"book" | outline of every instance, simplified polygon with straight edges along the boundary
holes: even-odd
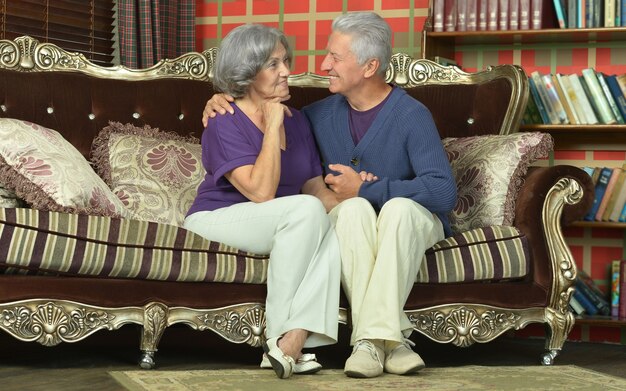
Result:
[[[530,0],[519,0],[519,30],[526,30],[530,29],[531,23],[531,15]]]
[[[568,124],[569,120],[566,112],[561,101],[553,81],[551,74],[545,74],[541,75],[544,87],[545,87],[547,95],[550,101],[550,104],[554,112],[557,117],[557,124]]]
[[[600,72],[596,72],[596,76],[599,84],[613,114],[618,124],[624,124],[624,118],[621,113],[613,96],[606,82],[604,74]]]
[[[444,0],[433,0],[433,31],[438,32],[444,32]]]
[[[467,0],[456,0],[456,10],[457,14],[456,27],[456,31],[467,31]]]
[[[536,29],[541,29],[542,27],[543,2],[543,0],[531,0],[531,29],[535,30]]]
[[[575,112],[572,106],[569,98],[566,94],[563,88],[560,80],[562,79],[561,74],[553,74],[552,77],[552,84],[553,84],[566,115],[568,122],[566,123],[579,124],[578,117]]]
[[[618,305],[619,303],[618,317],[622,318],[626,318],[626,260],[620,260],[619,293],[619,299]]]
[[[603,0],[604,4],[604,20],[603,27],[615,27],[615,19],[616,13],[615,15],[616,7],[616,0]]]
[[[568,20],[567,24],[568,28],[575,28],[580,26],[577,26],[577,8],[578,0],[567,0],[567,20]]]
[[[519,14],[520,3],[519,0],[508,0],[508,22],[509,30],[519,30],[520,15]]]
[[[580,292],[594,307],[597,315],[603,315],[607,316],[611,314],[611,307],[608,301],[603,297],[593,292],[580,278],[576,277],[576,281],[574,283],[576,290]],[[585,304],[581,303],[587,312],[587,313],[591,315]],[[575,298],[580,302],[580,298]]]
[[[550,119],[539,94],[538,90],[532,77],[529,77],[529,89],[531,93],[531,96],[535,103],[542,119],[543,124],[551,124]]]
[[[584,308],[573,295],[570,298],[569,304],[573,312],[578,315],[582,315],[586,313]]]
[[[457,23],[457,0],[444,0],[444,12],[443,16],[444,18],[444,31],[450,32],[451,31],[455,31]]]
[[[561,120],[554,107],[552,102],[552,98],[548,94],[548,90],[545,86],[542,75],[538,71],[534,71],[531,73],[531,77],[539,94],[540,100],[548,116],[549,120],[548,124],[560,124]]]
[[[616,76],[616,80],[621,89],[623,94],[626,96],[626,72],[625,74],[617,75]]]
[[[610,303],[608,299],[608,295],[601,291],[590,276],[583,270],[579,268],[575,284],[576,288],[581,290],[584,295],[588,297],[598,310],[598,314],[608,316],[610,315]]]
[[[622,209],[620,213],[620,215],[618,219],[618,222],[626,222],[626,204],[625,204]]]
[[[623,206],[626,201],[626,174],[625,165],[623,165],[622,170],[619,175],[616,183],[613,190],[612,195],[609,200],[604,214],[602,217],[602,221],[612,221],[617,222]]]
[[[557,80],[563,91],[565,95],[566,101],[569,105],[571,109],[573,117],[574,124],[585,124],[586,120],[584,116],[584,110],[582,109],[580,101],[578,101],[570,80],[568,76],[557,73]]]
[[[526,121],[527,124],[543,124],[543,120],[533,97],[532,94],[528,97],[528,101],[525,114],[528,118]]]
[[[582,77],[589,90],[589,97],[592,104],[596,109],[599,115],[601,122],[605,124],[614,124],[617,122],[611,110],[602,90],[595,72],[592,68],[586,68],[582,70]]]
[[[476,31],[478,22],[478,0],[467,0],[467,31]]]
[[[487,31],[493,31],[498,30],[499,10],[498,12],[499,4],[499,0],[487,0]]]
[[[477,0],[477,30],[482,31],[486,31],[487,29],[488,17],[487,19],[488,9],[488,0]]]
[[[593,221],[600,205],[602,198],[603,197],[611,175],[612,173],[612,169],[607,167],[603,167],[600,172],[597,182],[594,189],[595,193],[594,200],[591,208],[587,215],[584,218],[584,220],[589,221]]]
[[[613,260],[611,264],[611,316],[617,317],[619,314],[620,284],[620,270],[621,260]]]
[[[553,2],[557,17],[558,27],[563,29],[567,28],[566,21],[566,12],[565,14],[566,9],[563,8],[563,5],[562,0],[553,0]]]
[[[584,124],[588,124],[590,125],[597,124],[598,120],[593,109],[589,100],[583,88],[578,75],[576,74],[567,75],[570,80],[570,83],[574,91],[576,97],[574,103],[577,108],[580,107],[584,116],[585,120]]]
[[[573,296],[582,306],[587,314],[592,316],[597,314],[599,312],[598,311],[594,304],[577,288],[574,291]]]
[[[614,187],[616,184],[619,176],[622,171],[622,168],[613,168],[611,173],[610,178],[607,184],[606,189],[599,206],[594,219],[597,221],[602,221],[602,218],[608,204],[609,199],[612,195]]]
[[[617,75],[605,75],[605,80],[618,108],[624,119],[626,119],[626,96],[622,91],[617,81]]]
[[[509,0],[498,0],[498,30],[509,30]]]

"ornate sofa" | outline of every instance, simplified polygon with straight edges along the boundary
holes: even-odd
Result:
[[[18,339],[53,346],[63,342],[77,342],[102,329],[114,330],[126,324],[142,325],[140,367],[153,368],[159,340],[167,327],[180,322],[198,330],[209,330],[234,343],[246,343],[257,348],[263,339],[266,256],[250,254],[199,238],[176,225],[111,214],[92,215],[87,208],[75,213],[49,202],[42,207],[21,204],[0,208],[0,329]],[[461,200],[456,212],[457,234],[430,249],[405,308],[417,331],[438,342],[463,346],[491,341],[508,330],[524,328],[528,323],[542,323],[548,326],[544,364],[551,364],[575,322],[568,306],[577,269],[560,228],[582,217],[592,202],[593,188],[587,174],[572,166],[514,167],[498,201],[507,205],[486,206],[474,219],[482,188],[493,188],[494,177],[479,176],[475,166],[466,162],[455,167]],[[12,41],[0,41],[0,121],[10,118],[32,122],[32,128],[54,129],[89,161],[97,149],[92,145],[112,120],[136,128],[150,127],[178,134],[185,143],[202,134],[201,115],[205,101],[213,94],[210,79],[215,50],[187,54],[143,70],[97,67],[81,56],[25,36]],[[498,159],[494,175],[498,176],[509,154],[526,153],[526,139],[515,139],[528,96],[527,79],[519,66],[503,65],[473,74],[425,60],[415,60],[397,53],[388,72],[388,80],[402,86],[431,109],[452,162],[465,157],[484,155],[481,164]],[[291,76],[291,105],[297,108],[328,95],[325,77],[303,74]],[[34,188],[15,186],[8,178],[15,178],[18,166],[8,167],[8,154],[0,158],[0,185],[27,202]],[[545,135],[528,135],[541,140],[543,151],[518,160],[527,165],[544,153],[552,141]],[[339,321],[349,325],[347,301],[343,298]],[[110,182],[111,173],[98,172]],[[486,145],[493,156],[479,149]],[[472,193],[461,192],[472,184]],[[4,145],[6,154],[15,148]],[[495,223],[488,218],[501,215]]]

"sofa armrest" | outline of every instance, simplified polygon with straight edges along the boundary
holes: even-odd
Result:
[[[591,178],[580,168],[567,165],[558,165],[551,167],[532,167],[528,172],[516,202],[514,225],[527,236],[531,254],[531,267],[529,278],[549,293],[547,306],[573,322],[567,307],[572,293],[572,285],[576,276],[576,264],[562,233],[561,227],[583,218],[593,204],[594,188]]]

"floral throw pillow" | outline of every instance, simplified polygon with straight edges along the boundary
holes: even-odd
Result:
[[[130,217],[123,205],[91,167],[89,163],[80,152],[56,131],[31,122],[14,119],[2,118],[0,122],[0,182],[10,191],[36,209],[51,211],[117,217]]]
[[[458,199],[456,206],[449,216],[453,231],[457,233],[476,228],[490,226],[512,225],[514,218],[514,209],[517,195],[530,165],[538,159],[547,157],[553,148],[553,140],[550,134],[537,132],[521,132],[509,135],[491,135],[460,138],[446,138],[442,140],[450,162],[457,183]]]
[[[201,147],[197,138],[181,136],[173,132],[166,132],[149,126],[137,127],[131,124],[122,124],[118,122],[110,122],[108,127],[103,128],[92,144],[92,159],[97,171],[136,219],[182,226],[186,214],[196,195],[197,189],[205,174],[201,159]]]

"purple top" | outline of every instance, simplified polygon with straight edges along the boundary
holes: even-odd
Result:
[[[355,146],[358,144],[372,124],[377,115],[389,98],[390,94],[388,94],[377,106],[365,111],[358,111],[349,106],[349,122],[350,132]]]
[[[237,106],[233,105],[235,111],[233,115],[220,115],[210,119],[201,139],[202,149],[202,162],[206,172],[205,178],[199,186],[196,197],[187,215],[200,211],[209,211],[249,200],[236,189],[223,175],[241,166],[254,164],[260,152],[264,135],[256,126]],[[316,145],[306,116],[291,107],[292,117],[285,116],[284,122],[287,146],[285,151],[281,151],[281,175],[276,197],[299,194],[304,183],[311,178],[322,175],[322,169]]]

